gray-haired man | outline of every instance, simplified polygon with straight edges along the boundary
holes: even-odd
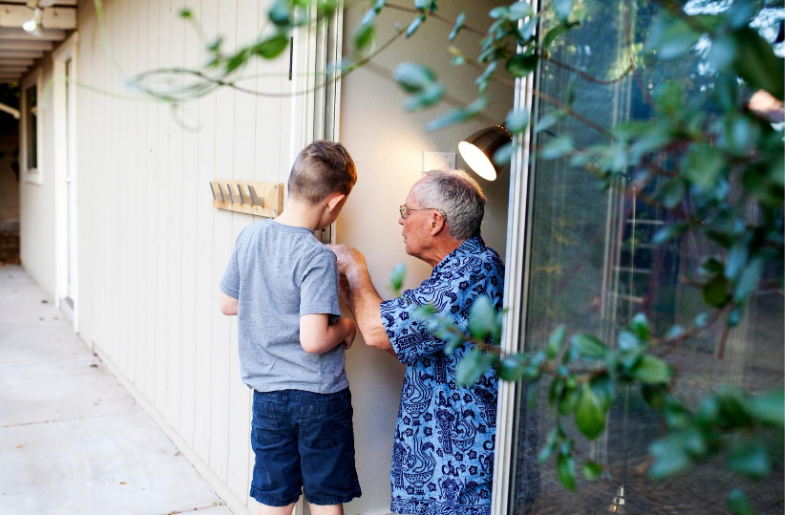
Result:
[[[433,336],[416,314],[418,306],[432,305],[439,313],[452,316],[455,324],[466,330],[471,306],[479,296],[486,295],[498,310],[502,307],[504,266],[496,252],[485,246],[480,236],[480,227],[484,212],[485,197],[479,185],[464,172],[439,171],[429,173],[414,185],[399,213],[407,253],[431,265],[433,272],[418,288],[406,291],[397,299],[383,301],[372,284],[363,254],[351,247],[332,246],[338,257],[339,269],[349,286],[345,296],[366,344],[392,353],[407,366],[395,434],[391,470],[392,512],[405,514],[426,513],[450,514],[456,512],[477,515],[490,513],[494,454],[497,383],[494,371],[488,371],[472,388],[456,384],[455,367],[468,349],[460,348],[450,356],[444,353],[445,342]]]

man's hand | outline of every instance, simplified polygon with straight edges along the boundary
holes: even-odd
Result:
[[[367,264],[364,255],[358,250],[356,248],[344,245],[335,245],[331,244],[326,246],[336,254],[338,262],[338,270],[341,275],[347,276],[358,270],[367,270]]]

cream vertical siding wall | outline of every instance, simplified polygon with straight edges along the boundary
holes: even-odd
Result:
[[[40,107],[41,99],[39,99],[38,120],[39,141],[40,145],[38,168],[42,176],[41,184],[30,182],[25,179],[26,158],[20,145],[20,188],[19,192],[20,212],[20,258],[26,270],[45,289],[54,294],[56,284],[55,263],[55,181],[53,163],[54,155],[53,136],[53,109],[44,109]],[[44,83],[52,76],[53,64],[51,55],[47,54],[38,61]],[[20,124],[20,132],[24,124]]]
[[[157,414],[160,422],[190,450],[189,456],[210,479],[226,486],[218,491],[236,508],[238,504],[256,510],[248,495],[252,456],[249,440],[251,392],[241,381],[236,346],[236,320],[223,316],[217,309],[218,284],[238,233],[256,218],[214,209],[208,181],[222,177],[285,183],[289,165],[290,102],[222,90],[175,111],[165,104],[138,100],[125,81],[139,72],[168,67],[196,67],[206,61],[205,46],[219,34],[223,35],[225,52],[254,39],[265,21],[263,4],[245,0],[113,0],[105,2],[105,39],[92,1],[79,2],[77,145],[79,220],[80,333],[87,343],[97,348]],[[289,91],[287,57],[274,63],[254,64],[244,74],[253,77],[245,85],[277,93]],[[177,15],[184,6],[194,11],[205,40]]]

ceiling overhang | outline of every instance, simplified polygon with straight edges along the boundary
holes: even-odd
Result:
[[[37,60],[63,40],[76,28],[76,10],[77,0],[55,0],[55,2],[42,0],[0,0],[0,82],[18,82],[31,70]],[[38,26],[33,34],[21,28],[26,21],[33,20],[36,6],[40,11],[37,17]]]

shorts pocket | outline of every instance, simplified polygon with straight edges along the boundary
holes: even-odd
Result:
[[[274,402],[258,400],[255,397],[253,405],[252,430],[251,435],[254,446],[260,445],[265,446],[280,444],[283,440],[283,435],[280,429],[278,417],[281,416],[277,413]]]
[[[350,401],[345,399],[336,399],[320,405],[309,406],[303,414],[302,442],[306,447],[317,450],[326,450],[335,449],[349,443],[353,446],[352,416],[353,412]]]

